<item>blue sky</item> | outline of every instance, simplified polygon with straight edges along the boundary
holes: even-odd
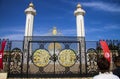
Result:
[[[76,36],[76,19],[74,15],[74,10],[75,12],[77,3],[80,3],[86,12],[84,19],[85,23],[85,28],[86,40],[90,40],[109,39],[116,39],[120,40],[120,0],[0,0],[0,38],[8,38],[12,40],[23,40],[24,33],[25,27],[26,16],[24,12],[24,11],[28,6],[31,1],[32,1],[34,5],[37,12],[37,14],[34,19],[34,30],[33,35],[36,36],[44,36],[42,35],[48,36],[51,29],[55,26],[58,28],[61,33],[65,36]]]

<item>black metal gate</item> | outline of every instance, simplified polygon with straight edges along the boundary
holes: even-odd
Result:
[[[72,37],[63,37],[65,38],[61,40],[61,37],[58,37],[59,41],[53,41],[56,40],[56,37],[44,37],[46,38],[40,37],[43,39],[37,39],[37,41],[34,40],[37,38],[33,38],[32,37],[33,41],[27,41],[26,47],[27,49],[24,48],[25,42],[26,41],[12,40],[13,41],[7,40],[7,43],[5,47],[4,54],[3,63],[4,67],[3,71],[8,72],[8,77],[20,78],[29,77],[33,78],[34,77],[82,77],[86,76],[85,77],[89,76],[90,77],[98,73],[99,72],[97,68],[97,59],[103,55],[102,49],[101,48],[99,42],[95,41],[86,41],[85,44],[86,49],[84,53],[85,53],[85,60],[86,58],[85,64],[86,72],[84,73],[82,73],[82,63],[83,65],[81,58],[82,60],[81,49],[81,45],[80,41],[77,41],[77,39]],[[107,41],[109,47],[111,51],[113,61],[116,56],[120,55],[120,41],[114,41],[109,40],[111,41]],[[0,38],[0,45],[2,40]],[[68,41],[63,41],[66,40]],[[48,40],[49,38],[49,42]],[[1,44],[0,46],[1,48]],[[45,41],[42,41],[43,40]]]
[[[8,77],[22,77],[23,75],[23,41],[15,40],[16,41],[5,40],[7,41],[6,44],[4,54],[3,62],[4,68],[3,66],[3,71],[8,73]]]
[[[27,68],[27,77],[68,77],[72,76],[70,77],[79,76],[81,73],[81,65],[80,56],[81,58],[80,53],[80,42],[76,41],[29,41],[28,45]]]

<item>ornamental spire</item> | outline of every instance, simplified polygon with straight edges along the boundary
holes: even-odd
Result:
[[[34,8],[34,4],[32,2],[29,4],[29,8],[30,7]]]
[[[54,36],[57,35],[57,31],[56,27],[53,27],[52,33]]]
[[[79,2],[77,5],[77,8],[82,8],[81,4]]]

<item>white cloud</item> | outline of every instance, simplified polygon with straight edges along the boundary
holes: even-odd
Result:
[[[25,28],[24,29],[22,25],[20,26],[19,24],[16,28],[16,26],[11,26],[7,27],[9,26],[4,26],[4,28],[1,28],[0,31],[1,35],[0,36],[1,39],[5,39],[16,40],[23,40],[24,36]]]
[[[101,32],[105,30],[102,28],[89,28],[91,29],[87,28],[86,27],[86,31],[85,29],[86,33],[90,33]]]
[[[120,6],[119,6],[115,4],[102,2],[83,2],[82,5],[86,7],[90,7],[95,9],[100,10],[111,12],[120,12]]]
[[[108,25],[103,27],[105,28],[103,29],[114,30],[120,30],[120,25]]]
[[[50,32],[46,33],[35,31],[33,35],[34,36],[50,36],[52,34],[48,33]]]
[[[113,31],[120,30],[120,25],[115,24],[111,24],[111,26],[109,23],[108,25],[104,25],[100,27],[96,28],[95,27],[89,28],[87,28],[85,29],[86,33],[90,33],[99,32],[109,31]]]
[[[5,33],[3,32],[8,32],[12,33],[10,32],[15,33],[24,33],[25,32],[25,28],[24,28],[21,26],[16,27],[12,26],[14,27],[10,26],[4,26],[4,28],[2,28],[1,27],[0,32]],[[12,28],[9,28],[10,27]]]
[[[18,29],[13,31],[18,32],[24,33],[25,31],[25,29]]]
[[[74,29],[64,29],[63,31],[62,29],[62,33],[64,36],[69,35],[76,35],[76,31],[78,30]]]
[[[24,36],[23,34],[11,34],[4,36],[0,37],[1,39],[5,39],[16,40],[23,40]]]
[[[56,35],[61,36],[69,36],[76,35],[76,29],[65,29],[59,30],[58,28],[57,32],[58,30],[58,34]],[[52,29],[50,30],[46,33],[41,31],[42,32],[36,31],[35,31],[33,35],[36,36],[51,36],[52,34]]]

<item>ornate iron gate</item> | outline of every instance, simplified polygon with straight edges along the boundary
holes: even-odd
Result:
[[[3,66],[3,71],[7,72],[8,73],[8,77],[22,77],[23,71],[23,50],[22,52],[23,48],[23,41],[13,41],[7,40],[7,42],[5,48],[3,62],[4,68]]]
[[[80,46],[80,42],[76,41],[29,41],[28,46],[27,67],[27,77],[35,77],[33,76],[38,77],[36,76],[41,77],[51,77],[49,76],[56,77],[65,77],[65,76],[67,77],[79,75],[81,74],[81,65],[80,56],[81,58],[80,53],[80,48],[79,49],[78,45]]]
[[[27,50],[24,50],[24,41],[12,40],[13,41],[7,40],[7,41],[6,47],[5,45],[4,57],[3,61],[4,67],[3,71],[8,72],[8,77],[20,77],[18,78],[25,77],[65,77],[75,77],[92,76],[98,73],[99,72],[97,69],[97,59],[102,56],[103,56],[103,53],[101,48],[99,42],[93,41],[86,41],[86,45],[85,43],[86,49],[85,53],[86,63],[86,73],[82,73],[82,64],[81,47],[81,43],[74,38],[73,37],[72,41],[70,37],[69,41],[67,36],[63,39],[59,41],[53,41],[54,37],[50,37],[52,38],[50,41],[45,37],[44,41],[27,41],[28,45],[27,46]],[[107,41],[109,47],[111,51],[113,61],[116,56],[120,55],[120,41]],[[66,38],[67,38],[68,41],[63,41],[66,40]],[[0,44],[1,42],[3,40],[0,40]],[[61,37],[57,38],[60,39]],[[114,63],[115,62],[111,63],[114,64]],[[27,54],[26,56],[24,55]]]
[[[9,64],[9,74],[12,74],[10,75],[14,77],[15,75],[18,76],[22,76],[22,71],[23,67],[22,69],[23,61],[23,51],[22,53],[21,49],[17,48],[15,48],[11,51],[10,55]]]

